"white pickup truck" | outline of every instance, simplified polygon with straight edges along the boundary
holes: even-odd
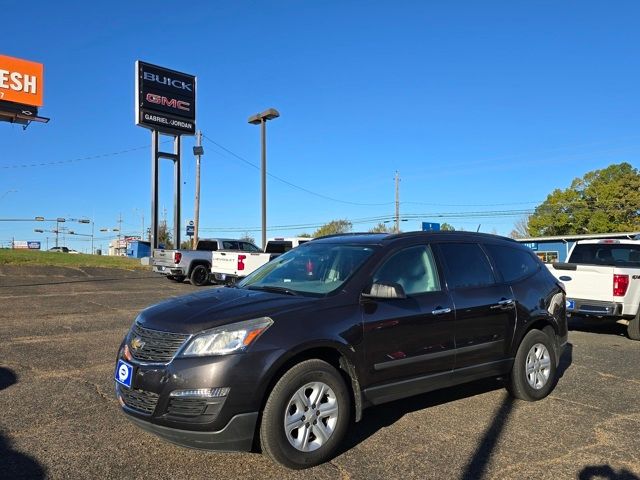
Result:
[[[627,325],[628,334],[631,339],[640,340],[640,240],[629,240],[606,239],[578,241],[571,249],[567,263],[556,263],[549,265],[550,272],[566,286],[567,314],[571,316],[582,316],[614,320]]]
[[[268,241],[266,245],[264,253],[242,252],[212,252],[211,275],[218,283],[234,283],[248,275],[274,258],[312,239],[305,237],[296,237],[294,238],[275,238]]]

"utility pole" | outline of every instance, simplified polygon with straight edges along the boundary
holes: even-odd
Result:
[[[118,223],[118,228],[117,243],[116,250],[118,251],[118,255],[119,253],[121,242],[120,243],[121,238],[122,224],[122,215],[120,211],[119,216]]]
[[[398,170],[395,173],[395,233],[399,233],[400,215],[399,188],[400,176]]]
[[[204,153],[202,145],[202,133],[199,129],[196,133],[196,143],[193,149],[196,160],[196,175],[195,194],[194,217],[194,230],[192,240],[192,247],[194,250],[198,242],[199,228],[199,218],[200,196],[200,181],[201,161],[201,157]]]

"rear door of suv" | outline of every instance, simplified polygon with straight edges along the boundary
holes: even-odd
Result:
[[[438,243],[438,250],[444,265],[448,289],[456,309],[455,328],[455,339],[456,351],[455,370],[485,365],[497,364],[505,359],[514,332],[516,316],[515,303],[511,288],[497,276],[485,251],[480,244],[473,242]]]

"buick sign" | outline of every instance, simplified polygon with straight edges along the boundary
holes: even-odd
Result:
[[[143,62],[136,61],[136,124],[170,134],[194,134],[196,115],[195,111],[196,101],[196,77],[183,73]]]

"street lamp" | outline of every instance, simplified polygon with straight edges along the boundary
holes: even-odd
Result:
[[[261,124],[261,181],[262,203],[262,248],[264,249],[266,245],[266,122],[280,116],[279,112],[273,108],[269,108],[261,113],[253,115],[248,119],[248,123],[256,125]]]

